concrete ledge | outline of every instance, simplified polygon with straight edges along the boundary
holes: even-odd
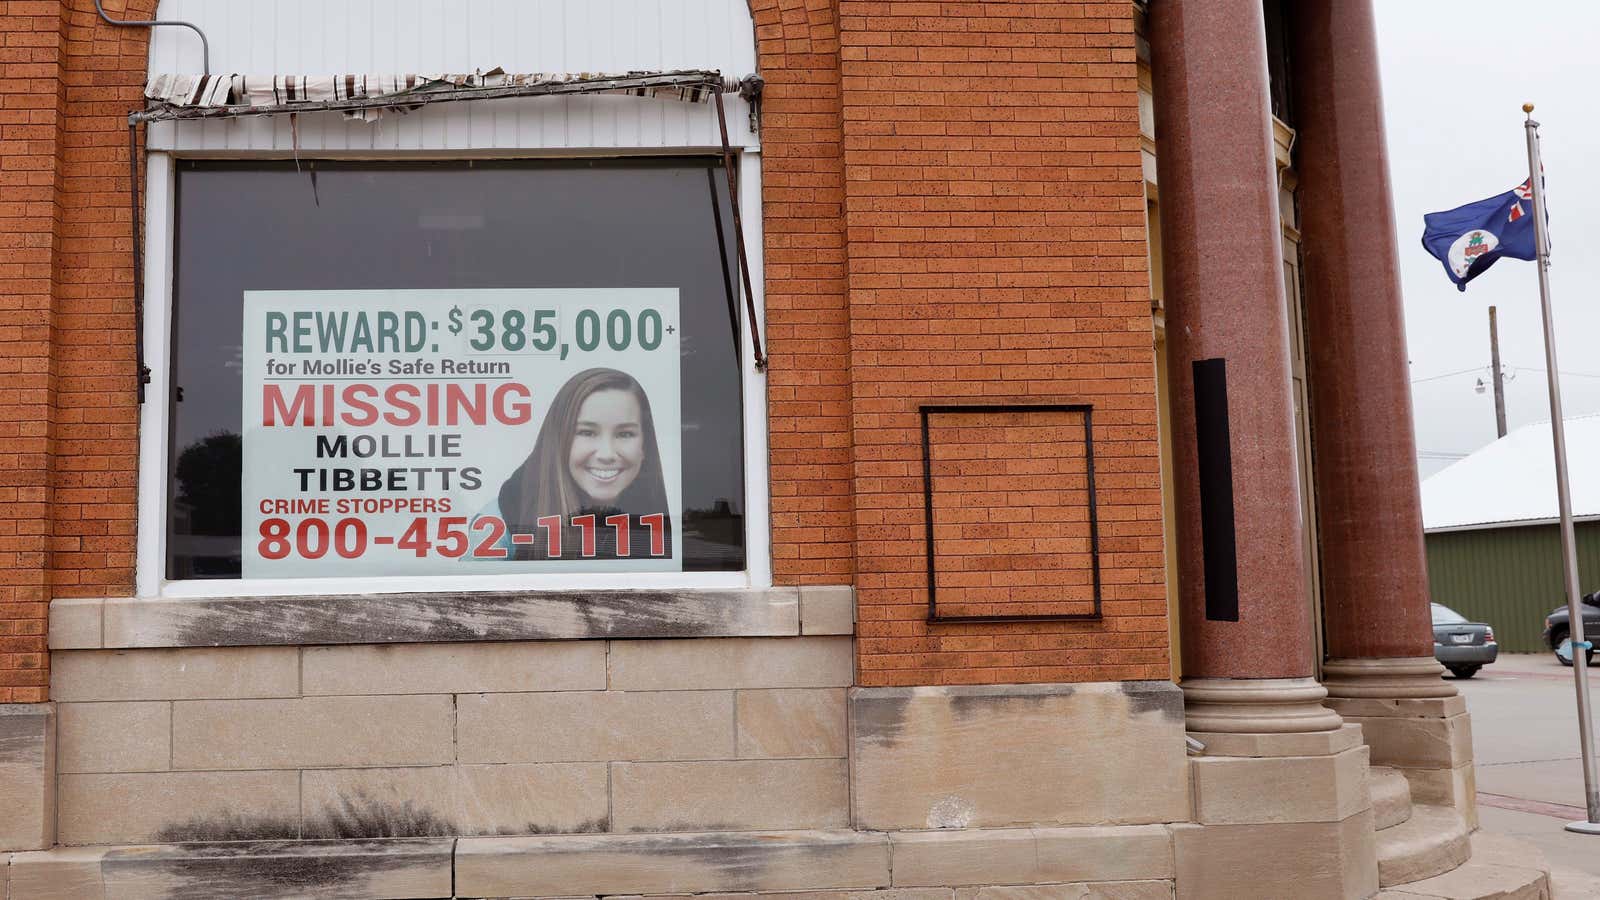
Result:
[[[1249,757],[1253,758],[1311,756],[1330,756],[1361,745],[1363,741],[1361,729],[1357,725],[1347,724],[1337,730],[1320,732],[1282,733],[1253,733],[1191,732],[1189,736],[1205,744],[1204,755],[1220,757]]]
[[[1141,826],[978,830],[891,833],[890,839],[893,850],[893,886],[898,887],[993,885],[1168,880],[1175,876],[1172,834],[1164,825]]]
[[[820,890],[885,887],[889,884],[890,841],[886,835],[843,831],[800,831],[620,836],[578,836],[460,839],[456,846],[456,895],[565,897],[612,894],[661,894],[742,891]]]
[[[13,896],[42,900],[150,900],[180,897],[248,897],[258,900],[316,897],[362,900],[447,897],[452,895],[452,840],[425,840],[231,843],[67,849],[13,855],[10,865]]]
[[[54,703],[34,704],[0,704],[0,852],[35,850],[50,846],[55,840],[56,723]]]
[[[1182,694],[1171,682],[1136,681],[1071,684],[852,689],[849,693],[853,824],[862,830],[953,829],[1039,825],[1128,825],[1189,820],[1188,769],[1185,756]]]
[[[736,636],[792,636],[801,634],[802,596],[810,607],[808,633],[849,634],[853,597],[851,588],[780,587],[763,589],[635,590],[375,594],[371,595],[209,598],[127,598],[52,601],[51,650],[226,646],[264,646],[568,639],[678,638]]]

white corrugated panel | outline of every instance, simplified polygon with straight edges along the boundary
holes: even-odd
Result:
[[[1424,526],[1427,531],[1555,521],[1559,516],[1551,428],[1548,422],[1525,425],[1429,477],[1421,485]],[[1600,416],[1592,415],[1564,419],[1573,516],[1580,518],[1600,518],[1600,427]]]
[[[218,0],[160,0],[158,18],[192,21],[208,35],[211,72],[266,75],[487,71],[498,66],[508,72],[624,72],[632,70],[715,69],[732,78],[755,72],[754,34],[746,0]],[[713,105],[599,95],[598,97],[529,98],[445,104],[404,115],[389,115],[372,124],[344,120],[338,113],[297,115],[299,151],[582,150],[720,146]],[[290,151],[296,144],[287,116],[155,124],[150,127],[150,148],[195,151]],[[200,40],[186,28],[155,28],[150,42],[150,72],[196,73],[201,70]],[[745,102],[728,94],[730,139],[734,146],[755,146]]]

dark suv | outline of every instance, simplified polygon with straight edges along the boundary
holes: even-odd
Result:
[[[1568,607],[1564,604],[1549,614],[1545,619],[1542,639],[1546,646],[1555,653],[1559,661],[1566,666],[1572,665],[1572,653],[1569,645],[1570,629],[1570,616]],[[1594,592],[1581,597],[1585,638],[1593,644],[1600,635],[1600,592]],[[1586,663],[1593,664],[1595,651],[1592,649],[1587,652]]]

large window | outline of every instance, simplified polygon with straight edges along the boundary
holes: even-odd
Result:
[[[184,162],[178,166],[166,571],[169,579],[745,569],[740,314],[726,182],[718,160],[677,158],[623,161],[485,161],[413,164]]]

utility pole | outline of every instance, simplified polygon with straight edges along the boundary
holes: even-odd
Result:
[[[1492,305],[1488,307],[1494,402],[1498,437],[1504,438],[1507,433],[1506,417],[1503,386],[1503,377],[1498,342],[1496,306]]]

